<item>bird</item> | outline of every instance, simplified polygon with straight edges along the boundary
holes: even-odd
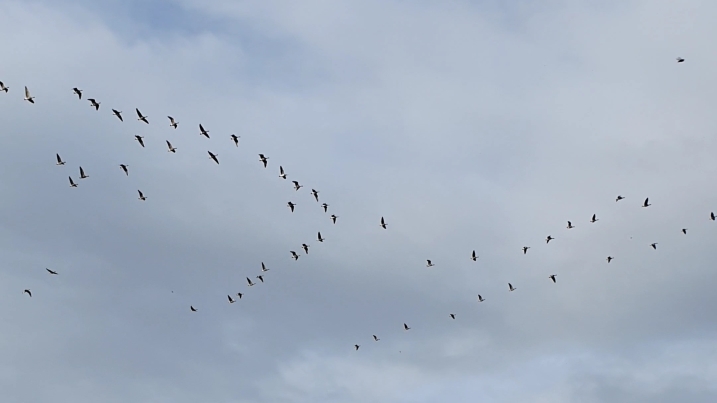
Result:
[[[322,242],[326,239],[324,237],[323,239],[320,232],[318,232],[318,236],[317,240],[320,242]]]
[[[305,252],[307,255],[309,252],[309,245],[308,245],[304,243],[302,244],[302,248]]]
[[[25,289],[24,292],[25,293],[27,293],[31,298],[32,296],[32,294],[30,290],[29,289]]]
[[[125,173],[127,177],[128,175],[128,165],[124,164],[120,164],[119,166]]]
[[[284,170],[282,166],[278,167],[280,168],[280,172],[279,177],[283,179],[286,179],[286,175]]]
[[[527,255],[527,250],[531,248],[527,246],[524,246],[522,249],[525,255],[526,253]]]
[[[509,287],[509,291],[511,291],[511,292],[517,289],[511,285],[513,284],[509,283],[508,282]]]
[[[176,153],[176,150],[178,150],[174,147],[172,145],[167,139],[166,142],[166,143],[168,147],[168,152]]]
[[[296,205],[296,204],[290,201],[287,204],[287,205],[291,210],[292,214],[294,212],[294,208]]]
[[[593,214],[591,219],[590,222],[593,223],[594,223],[600,219],[598,219],[596,218],[596,214]]]
[[[25,96],[24,100],[28,101],[29,102],[34,104],[34,97],[31,96],[29,91],[26,85],[25,88]]]
[[[248,286],[253,286],[256,284],[254,283],[249,279],[251,278],[246,277],[247,283],[248,281]]]
[[[135,135],[135,141],[136,139],[143,148],[145,147],[143,140],[144,137],[139,135]]]
[[[481,302],[485,301],[485,300],[480,294],[476,297],[478,297],[478,301]]]
[[[122,112],[115,109],[112,109],[113,114],[121,121],[123,121],[123,119],[121,115]]]
[[[649,199],[650,198],[646,198],[642,206],[643,207],[648,207],[652,205],[648,203]]]
[[[716,219],[715,213],[713,212],[711,212],[710,215],[710,220],[715,221]]]
[[[239,297],[240,300],[243,296],[243,294],[239,292],[238,294],[237,292],[237,296]]]
[[[73,91],[77,96],[78,94],[78,99],[81,99],[82,97],[82,90],[81,90],[76,87],[72,89],[74,90]]]
[[[687,229],[685,228],[683,228],[682,231],[683,234],[687,234]]]
[[[651,247],[656,250],[657,248],[657,243],[654,243],[650,244]]]
[[[615,259],[611,256],[608,256],[606,259],[609,264],[611,261],[611,260]]]
[[[46,267],[46,271],[50,274],[54,275],[58,275],[58,272],[51,270],[47,268]]]
[[[323,207],[323,208],[326,213],[329,206],[328,204],[324,203],[320,206]]]
[[[300,185],[298,181],[292,181],[292,182],[294,185],[294,189],[297,191],[302,187],[304,186]]]
[[[138,191],[139,197],[138,199],[142,201],[145,201],[146,200],[146,196],[142,195],[144,194],[139,190]]]
[[[430,259],[425,260],[427,261],[426,267],[430,267],[435,266]]]
[[[334,225],[336,223],[336,219],[339,217],[335,215],[331,215],[330,218],[333,222]]]
[[[312,189],[311,192],[313,196],[314,196],[316,201],[319,202],[319,197],[318,193],[320,193],[314,189]]]
[[[403,325],[405,331],[412,329],[405,323]]]
[[[356,344],[354,346],[356,351],[358,351],[358,350],[360,347],[360,345]]]
[[[296,260],[300,259],[299,258],[299,255],[294,251],[290,251],[291,254],[293,259]]]
[[[455,314],[451,314],[453,313],[449,314],[450,317],[455,320]]]
[[[209,132],[204,129],[202,125],[203,124],[199,124],[200,135],[202,135],[210,139]]]
[[[621,200],[626,198],[620,195],[618,195],[616,199],[616,203],[617,202]]]
[[[65,164],[64,160],[63,162],[60,156],[58,155],[60,154],[56,154],[56,157],[57,161],[56,165],[61,166],[61,165],[65,165]]]
[[[262,261],[261,264],[261,270],[262,272],[266,272],[270,270],[271,269],[266,268],[265,264]]]
[[[100,106],[100,102],[97,102],[95,99],[91,98],[87,100],[91,103],[92,108],[93,107],[95,107],[96,110],[99,110]]]
[[[178,125],[178,122],[171,116],[167,116],[170,121],[170,122],[169,126],[175,128],[173,129],[177,129]]]
[[[71,177],[68,176],[70,184],[70,187],[77,187],[77,186],[76,182],[75,184]]]
[[[677,63],[681,63],[685,61],[685,59],[681,57],[677,57],[676,59]]]
[[[150,124],[149,123],[147,119],[148,116],[146,116],[142,115],[138,108],[136,108],[136,113],[138,117],[137,121],[138,120],[145,122],[146,124]]]
[[[264,282],[263,275],[259,275],[255,277],[260,280],[262,283]]]
[[[229,303],[233,303],[236,301],[229,295],[227,295],[227,296]]]
[[[546,239],[546,244],[550,242],[551,240],[556,239],[549,235],[548,236],[548,237]]]
[[[571,229],[575,227],[571,224],[571,221],[567,221],[568,225],[567,226],[568,229]]]
[[[375,335],[373,335],[374,342],[375,340],[376,342],[380,340],[380,338],[379,338]]]
[[[387,229],[387,224],[385,222],[384,217],[381,217],[380,224],[380,225],[383,229]]]
[[[263,164],[266,169],[268,161],[269,158],[264,156],[264,154],[259,154],[259,158],[260,160]]]
[[[208,151],[208,153],[211,159],[215,161],[218,165],[219,163],[219,162],[217,158],[218,156],[218,154],[214,154],[210,151]]]
[[[556,275],[554,274],[552,275],[550,275],[549,277],[555,284],[556,282]]]
[[[190,306],[190,310],[193,312],[195,312],[198,310],[192,306]]]
[[[90,176],[86,175],[82,167],[79,167],[80,173],[80,179],[84,179],[89,177]]]
[[[476,254],[475,250],[472,251],[471,260],[476,261],[478,257]]]
[[[233,133],[230,137],[234,142],[236,147],[238,147],[239,139],[242,136],[237,136],[234,134]]]
[[[0,81],[0,91],[3,91],[7,93],[9,89],[9,87],[6,87],[3,82]]]

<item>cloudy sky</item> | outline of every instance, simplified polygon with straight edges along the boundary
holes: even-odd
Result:
[[[0,95],[0,324],[0,396],[7,402],[109,403],[272,402],[713,402],[717,398],[716,225],[708,216],[717,209],[717,124],[714,119],[717,3],[705,1],[419,1],[381,0],[292,1],[184,0],[2,0],[0,80],[11,89]],[[249,288],[244,278],[260,275],[261,261],[268,266],[265,282]],[[313,187],[330,207],[326,214],[309,193]],[[28,86],[37,103],[23,102],[22,86]],[[136,120],[135,107],[149,117],[149,126]],[[240,292],[245,296],[231,305],[225,296]],[[124,123],[112,116],[111,108],[123,111]],[[258,160],[259,152],[270,158],[266,170]],[[220,166],[209,160],[207,150],[219,155]],[[229,138],[232,133],[242,136],[238,149]],[[73,86],[85,90],[81,101],[72,92]],[[168,114],[180,123],[176,130],[169,127]],[[278,178],[279,164],[286,170],[288,181]],[[171,141],[178,153],[168,153],[164,140]],[[198,135],[201,122],[212,139]],[[86,98],[102,102],[96,112]],[[56,167],[55,152],[68,163]],[[305,186],[294,192],[291,179]],[[80,181],[78,166],[90,176]],[[144,135],[145,149],[133,139]],[[80,185],[70,189],[68,175]],[[118,165],[129,164],[129,177]],[[378,227],[383,215],[389,229]]]

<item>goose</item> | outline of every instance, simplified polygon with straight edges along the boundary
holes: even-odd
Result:
[[[142,195],[144,194],[139,190],[138,191],[139,197],[138,199],[142,201],[145,201],[146,200],[146,196]]]
[[[25,289],[23,292],[28,294],[31,298],[32,296],[32,294],[30,290],[29,289]]]
[[[375,335],[373,335],[373,336],[374,341],[378,341],[381,339],[379,338]]]
[[[356,351],[358,351],[358,350],[360,347],[360,345],[356,344],[354,346]]]
[[[247,283],[248,281],[248,286],[250,286],[250,287],[255,285],[256,284],[252,282],[250,278],[246,277]]]
[[[412,329],[405,323],[403,325],[405,331]]]
[[[235,302],[234,298],[233,300],[232,297],[229,295],[227,295],[228,300],[230,304]]]
[[[139,142],[140,145],[144,148],[145,146],[143,140],[144,137],[139,135],[135,135],[135,140]]]
[[[230,137],[234,142],[236,147],[238,147],[239,139],[242,136],[237,136],[234,134],[233,133]]]
[[[617,202],[624,199],[626,198],[620,195],[618,195],[616,199],[616,203]]]
[[[570,229],[574,228],[574,227],[571,223],[571,221],[567,221],[567,228]]]
[[[218,156],[218,154],[214,154],[210,151],[208,151],[208,153],[210,157],[210,159],[214,160],[218,165],[219,163],[219,162],[217,158]]]
[[[383,229],[387,229],[387,224],[385,222],[384,217],[381,217],[380,224],[380,225]]]
[[[7,93],[9,89],[9,87],[6,87],[3,82],[0,81],[0,91],[3,91]]]
[[[555,284],[556,282],[556,275],[554,274],[552,275],[550,275],[549,277]]]
[[[525,255],[526,254],[527,254],[528,249],[530,249],[530,247],[526,246],[525,245],[522,249]]]
[[[69,181],[70,183],[70,187],[77,187],[77,186],[76,182],[75,184],[71,177],[68,176]]]
[[[308,255],[309,251],[309,245],[308,245],[304,243],[302,245],[302,249],[304,250],[307,255]]]
[[[291,254],[293,259],[296,260],[300,259],[299,258],[299,255],[294,251],[290,251]]]
[[[49,274],[54,275],[58,275],[58,272],[51,270],[47,268],[46,269],[46,270]]]
[[[292,182],[294,185],[294,189],[297,191],[302,187],[304,186],[300,185],[298,181],[292,181]]]
[[[199,124],[200,135],[202,135],[210,139],[209,132],[205,130],[201,124]]]
[[[509,291],[511,291],[511,292],[517,289],[511,285],[513,284],[509,283],[508,282],[509,287]]]
[[[472,251],[471,260],[476,261],[478,257],[476,254],[475,250]]]
[[[677,63],[681,63],[685,61],[685,59],[681,57],[677,57],[676,59]]]
[[[89,177],[90,176],[86,175],[82,167],[81,166],[79,167],[80,173],[80,179],[84,179]]]
[[[287,205],[291,210],[292,214],[294,212],[294,208],[296,205],[296,204],[290,201],[287,204]]]
[[[329,206],[328,204],[324,203],[320,206],[324,209],[325,213],[326,213]]]
[[[594,223],[600,219],[598,219],[596,218],[596,214],[593,214],[591,219],[590,222],[593,223]]]
[[[123,119],[121,115],[122,112],[115,109],[112,109],[113,114],[121,121],[123,121]]]
[[[77,96],[78,94],[78,99],[81,99],[82,97],[82,90],[79,89],[75,87],[74,89],[73,87],[73,91]]]
[[[682,231],[683,234],[687,234],[687,229],[685,228],[683,228]]]
[[[168,147],[168,152],[176,153],[176,150],[178,150],[174,147],[172,145],[167,139],[166,142],[166,143]]]
[[[314,189],[311,189],[311,194],[314,196],[316,201],[319,202],[319,197],[318,193],[320,193]]]
[[[271,269],[266,268],[265,264],[262,261],[261,264],[261,270],[262,272],[266,272],[270,270]]]
[[[331,215],[330,218],[332,221],[334,225],[336,223],[336,219],[339,217],[335,215]]]
[[[548,235],[546,239],[546,244],[550,242],[552,240],[556,238],[554,238],[550,235]]]
[[[710,220],[715,221],[716,219],[715,213],[713,212],[711,212],[710,215]]]
[[[123,170],[126,175],[127,177],[128,175],[128,165],[124,164],[120,164],[119,167]]]
[[[35,97],[33,97],[31,96],[29,91],[26,85],[25,87],[25,96],[24,100],[28,101],[29,102],[34,104],[35,103],[34,100]]]
[[[652,205],[650,204],[649,203],[649,198],[646,198],[642,206],[643,207],[648,207]]]
[[[190,306],[190,310],[193,312],[195,312],[198,310],[192,306]]]
[[[435,266],[430,259],[425,260],[427,261],[426,267],[431,267]]]
[[[265,169],[267,166],[268,160],[269,158],[264,156],[264,154],[259,154],[259,159],[263,164]]]
[[[243,296],[243,293],[238,292],[237,295],[240,300]]]
[[[455,314],[451,314],[453,313],[449,314],[450,318],[455,320]]]
[[[145,122],[147,124],[149,124],[148,119],[147,121],[148,116],[146,116],[142,115],[138,108],[136,108],[136,113],[138,117],[137,121],[138,120]]]
[[[321,234],[319,233],[321,232],[318,232],[318,236],[317,240],[320,242],[324,242],[325,238],[322,238]]]
[[[478,301],[481,302],[485,301],[485,300],[480,294],[476,297],[478,297]]]
[[[56,165],[61,166],[61,165],[65,165],[65,164],[64,160],[63,162],[60,156],[58,155],[60,154],[56,154],[56,157],[57,161]]]
[[[169,126],[175,128],[173,129],[177,129],[178,125],[178,122],[171,116],[167,116],[170,122]]]
[[[655,251],[657,248],[657,243],[653,243],[649,245],[652,247]]]
[[[101,103],[96,101],[95,99],[91,98],[87,100],[91,103],[92,108],[93,107],[95,107],[96,110],[99,110],[100,106]]]
[[[611,261],[612,260],[615,258],[611,256],[608,256],[606,259],[609,264]]]
[[[255,277],[260,280],[262,283],[264,282],[263,275],[259,275]]]
[[[286,179],[286,175],[284,170],[282,166],[278,167],[280,168],[280,172],[279,177],[283,179]]]

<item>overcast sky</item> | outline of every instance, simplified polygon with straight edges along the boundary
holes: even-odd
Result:
[[[708,218],[717,208],[717,124],[715,120],[717,3],[706,1],[406,1],[70,0],[0,1],[0,79],[10,90],[0,94],[0,400],[9,402],[106,403],[282,402],[331,403],[396,402],[714,402],[717,398],[717,223]],[[263,282],[249,288],[245,280],[261,274],[261,261],[269,268]],[[313,187],[330,207],[326,214],[309,193]],[[23,101],[23,86],[29,86],[36,104]],[[149,125],[137,121],[135,107],[149,117]],[[123,112],[124,123],[111,114],[112,107]],[[176,130],[169,126],[168,114],[180,123]],[[226,295],[245,294],[232,305]],[[73,86],[84,90],[82,100],[72,93]],[[212,138],[199,136],[200,122]],[[265,170],[257,154],[270,158]],[[102,102],[97,112],[87,97]],[[67,163],[55,166],[55,152]],[[90,178],[78,179],[80,165]],[[167,153],[166,139],[178,149]],[[133,138],[144,135],[145,149]],[[291,179],[305,186],[295,192]],[[241,135],[238,148],[229,137]],[[279,179],[280,164],[289,178]],[[127,177],[118,164],[130,165]],[[218,154],[217,166],[206,152]],[[71,189],[68,175],[80,185]]]

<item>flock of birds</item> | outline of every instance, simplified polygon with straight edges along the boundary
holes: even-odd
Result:
[[[261,261],[261,273],[254,278],[264,284],[264,276],[270,269],[266,267],[265,263]],[[149,124],[148,116],[144,115],[139,109],[135,108],[138,121]],[[227,295],[228,303],[232,304],[243,297],[244,293],[238,292],[235,296]],[[29,90],[26,86],[24,100],[32,104],[35,104],[35,97],[31,95]],[[101,103],[93,98],[87,98],[94,110],[99,111]],[[177,129],[179,122],[171,116],[167,116],[170,128]],[[199,134],[209,139],[210,135],[203,125],[198,124]],[[269,158],[262,154],[258,154],[259,161],[267,169]],[[235,146],[239,148],[239,140],[241,136],[230,134],[229,138]],[[112,114],[124,123],[123,112],[112,108]],[[219,164],[218,154],[207,151],[209,157],[214,163]],[[90,178],[80,165],[79,170],[79,180]],[[119,164],[120,168],[126,176],[129,176],[129,164]],[[383,230],[387,230],[388,225],[384,217],[381,217],[378,224]],[[56,157],[56,165],[63,167],[66,163],[57,152]],[[279,178],[286,180],[287,176],[283,166],[279,166]],[[73,93],[81,100],[84,92],[78,88],[72,88]],[[145,147],[143,136],[135,135],[134,138],[141,147]],[[172,145],[170,141],[166,140],[168,152],[176,153],[177,148]],[[292,180],[293,188],[298,192],[303,186],[298,181]],[[311,194],[317,203],[319,202],[319,192],[311,188]],[[305,255],[309,255],[309,245],[302,242],[301,247]],[[300,254],[291,249],[290,254],[292,259],[296,260],[300,259]],[[148,198],[138,188],[138,199],[145,202]],[[258,285],[250,277],[246,277],[247,285],[251,287]],[[69,175],[70,188],[75,188],[79,185]],[[557,283],[557,274],[552,274],[547,277],[552,283]],[[0,91],[8,92],[10,88],[0,81]],[[296,203],[289,201],[287,205],[291,212],[295,211]],[[474,249],[470,256],[470,260],[477,261],[479,257]],[[645,198],[641,206],[643,208],[650,207],[649,198]],[[426,267],[432,267],[436,264],[430,259],[426,259]],[[508,292],[518,290],[512,283],[508,283]],[[709,212],[709,219],[714,222],[717,218],[714,212]],[[548,235],[545,240],[546,245],[555,239],[552,235]],[[594,224],[599,220],[594,213],[589,221]],[[324,211],[328,213],[328,203],[319,204]],[[325,239],[318,231],[317,241],[323,243]],[[47,273],[58,276],[58,272],[46,268]],[[332,214],[329,217],[335,225],[338,217]],[[614,201],[618,202],[625,199],[623,195],[618,195]],[[527,254],[530,246],[521,247],[523,254]],[[478,293],[477,298],[478,302],[484,302],[485,298]],[[403,323],[404,331],[412,330],[407,323]],[[575,228],[571,221],[567,221],[567,229]],[[453,320],[457,319],[455,313],[449,313],[448,317]],[[648,245],[656,250],[659,243],[655,242]],[[190,304],[190,312],[198,312],[197,308]],[[607,255],[606,261],[609,263],[616,258]],[[31,289],[25,289],[24,293],[32,297]],[[382,339],[372,334],[373,341],[377,342]],[[678,57],[676,62],[683,63],[685,59]],[[682,228],[681,232],[686,235],[688,228]],[[360,345],[355,344],[354,349],[359,351]]]

